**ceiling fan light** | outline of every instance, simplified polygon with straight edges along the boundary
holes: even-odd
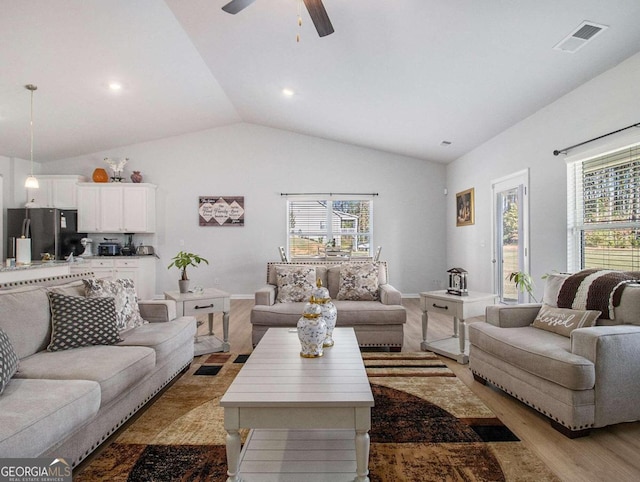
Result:
[[[31,175],[26,179],[25,184],[25,188],[38,189],[39,187],[39,183],[36,177],[32,175]]]

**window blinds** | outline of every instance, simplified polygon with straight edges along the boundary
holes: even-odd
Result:
[[[640,146],[634,146],[591,159],[577,162],[569,167],[569,246],[570,263],[574,269],[591,268],[605,268],[629,270],[640,268]]]

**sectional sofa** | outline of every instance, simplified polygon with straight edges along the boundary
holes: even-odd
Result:
[[[165,301],[140,302],[139,306],[141,317],[150,322],[121,331],[116,335],[123,341],[107,345],[92,345],[54,351],[46,350],[52,342],[52,317],[50,305],[50,293],[61,295],[61,299],[84,306],[86,289],[82,279],[88,274],[77,274],[24,282],[18,287],[0,286],[0,327],[18,360],[17,372],[8,380],[0,397],[0,458],[33,457],[62,457],[74,467],[94,450],[173,379],[189,366],[193,358],[196,321],[193,317],[176,318],[175,304]]]

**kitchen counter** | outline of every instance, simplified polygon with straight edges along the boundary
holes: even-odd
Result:
[[[35,261],[28,265],[23,265],[12,267],[8,267],[4,266],[0,267],[0,284],[4,283],[28,280],[68,274],[70,273],[70,265],[76,264],[63,261]]]

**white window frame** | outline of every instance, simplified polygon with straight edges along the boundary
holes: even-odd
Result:
[[[567,168],[567,272],[575,272],[583,269],[582,240],[584,231],[595,230],[612,230],[628,228],[640,229],[640,222],[615,222],[603,224],[595,224],[585,225],[583,217],[584,207],[584,200],[580,195],[582,190],[578,176],[582,172],[581,164],[621,151],[633,149],[640,149],[640,137],[636,132],[583,152],[566,157]]]
[[[287,199],[286,208],[286,215],[287,219],[286,226],[286,251],[289,260],[296,258],[291,251],[290,203],[295,202],[307,202],[311,201],[316,202],[326,203],[326,220],[320,222],[325,230],[327,240],[337,237],[341,234],[347,236],[355,236],[355,242],[358,243],[358,236],[368,236],[369,243],[368,252],[364,255],[359,250],[359,257],[371,257],[373,250],[373,234],[374,230],[373,223],[373,201],[372,197],[364,195],[351,196],[349,195],[339,195],[334,196],[298,196]],[[335,210],[332,204],[344,201],[365,201],[369,203],[369,227],[368,231],[356,231],[352,228],[339,229],[336,233],[332,220],[332,215]],[[303,235],[307,231],[302,231]],[[312,235],[318,236],[317,233]]]

